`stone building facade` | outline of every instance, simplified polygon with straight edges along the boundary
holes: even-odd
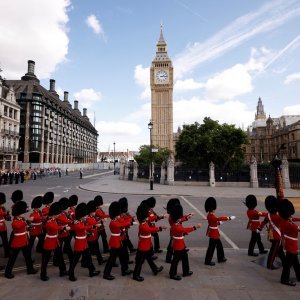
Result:
[[[286,148],[281,150],[279,156],[281,157],[285,156],[290,161],[300,161],[300,115],[285,115],[278,118],[271,118],[270,115],[267,119],[264,109],[261,98],[258,98],[257,110],[254,121],[247,131],[249,138],[251,144],[244,146],[247,161],[249,162],[253,155],[258,163],[266,163],[270,162],[278,151],[283,143]]]
[[[18,159],[19,141],[20,112],[20,107],[17,102],[13,88],[4,80],[0,77],[0,169],[11,169],[16,168]]]
[[[40,85],[40,81],[35,74],[35,61],[28,60],[28,72],[19,80],[7,80],[7,84],[13,87],[16,94],[17,101],[21,108],[20,119],[19,161],[26,163],[37,163],[41,164],[45,163],[56,164],[85,163],[92,163],[97,161],[97,140],[98,134],[96,130],[90,122],[85,107],[82,115],[78,108],[78,101],[74,100],[74,108],[68,100],[68,92],[64,91],[64,98],[62,101],[55,90],[55,80],[50,79],[50,85],[49,90]]]

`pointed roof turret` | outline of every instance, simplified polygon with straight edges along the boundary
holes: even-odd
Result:
[[[170,60],[167,53],[167,44],[164,38],[163,33],[163,27],[161,23],[160,35],[159,39],[156,45],[156,56],[154,60],[159,61],[168,61]]]
[[[262,119],[266,119],[266,115],[264,111],[264,106],[263,106],[261,98],[259,96],[257,108],[257,113],[255,115],[255,120]]]

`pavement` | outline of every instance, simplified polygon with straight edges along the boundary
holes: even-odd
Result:
[[[266,255],[254,259],[248,256],[245,249],[224,248],[228,262],[211,267],[204,265],[204,260],[206,248],[190,248],[189,257],[191,269],[194,273],[191,277],[185,277],[180,282],[169,279],[168,274],[170,266],[164,262],[165,252],[159,254],[155,264],[164,266],[164,270],[156,276],[152,275],[146,261],[140,274],[145,277],[145,282],[136,282],[130,277],[121,277],[120,268],[114,268],[112,273],[117,277],[112,281],[105,281],[102,277],[104,266],[99,266],[100,276],[88,278],[88,270],[81,268],[79,263],[75,271],[78,280],[72,283],[66,278],[59,277],[57,267],[48,266],[48,275],[51,279],[47,282],[43,282],[39,279],[39,275],[26,275],[26,270],[21,268],[14,270],[15,278],[10,280],[0,276],[0,299],[39,299],[43,300],[50,299],[74,300],[97,299],[113,300],[118,299],[141,299],[145,300],[166,299],[210,299],[215,300],[224,299],[273,299],[299,299],[300,291],[300,281],[295,288],[280,284],[281,268],[276,270],[269,270],[264,267]],[[118,175],[111,175],[107,172],[106,176],[89,175],[93,180],[89,183],[81,184],[80,189],[102,193],[139,194],[144,195],[176,195],[202,197],[212,196],[225,198],[232,197],[244,197],[250,193],[260,197],[275,193],[274,189],[235,188],[192,186],[170,186],[154,184],[154,189],[150,192],[149,183],[118,180]],[[296,198],[300,197],[300,191],[284,190],[285,196]],[[291,279],[295,278],[294,270],[291,270]],[[182,274],[181,267],[179,263],[178,274]],[[133,261],[134,256],[130,256]]]

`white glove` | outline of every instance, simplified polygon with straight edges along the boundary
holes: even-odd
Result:
[[[230,220],[235,220],[236,218],[236,216],[230,216]]]
[[[219,221],[219,225],[222,225],[223,223],[223,221]]]

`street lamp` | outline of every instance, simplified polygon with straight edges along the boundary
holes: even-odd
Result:
[[[113,143],[114,147],[113,159],[114,161],[113,160],[114,172],[114,176],[116,174],[115,167],[115,145],[116,143],[115,142]]]
[[[150,179],[150,190],[153,190],[153,177],[152,160],[153,160],[152,153],[152,135],[153,123],[151,119],[150,122],[148,124],[148,128],[150,131],[150,177],[149,175]]]

